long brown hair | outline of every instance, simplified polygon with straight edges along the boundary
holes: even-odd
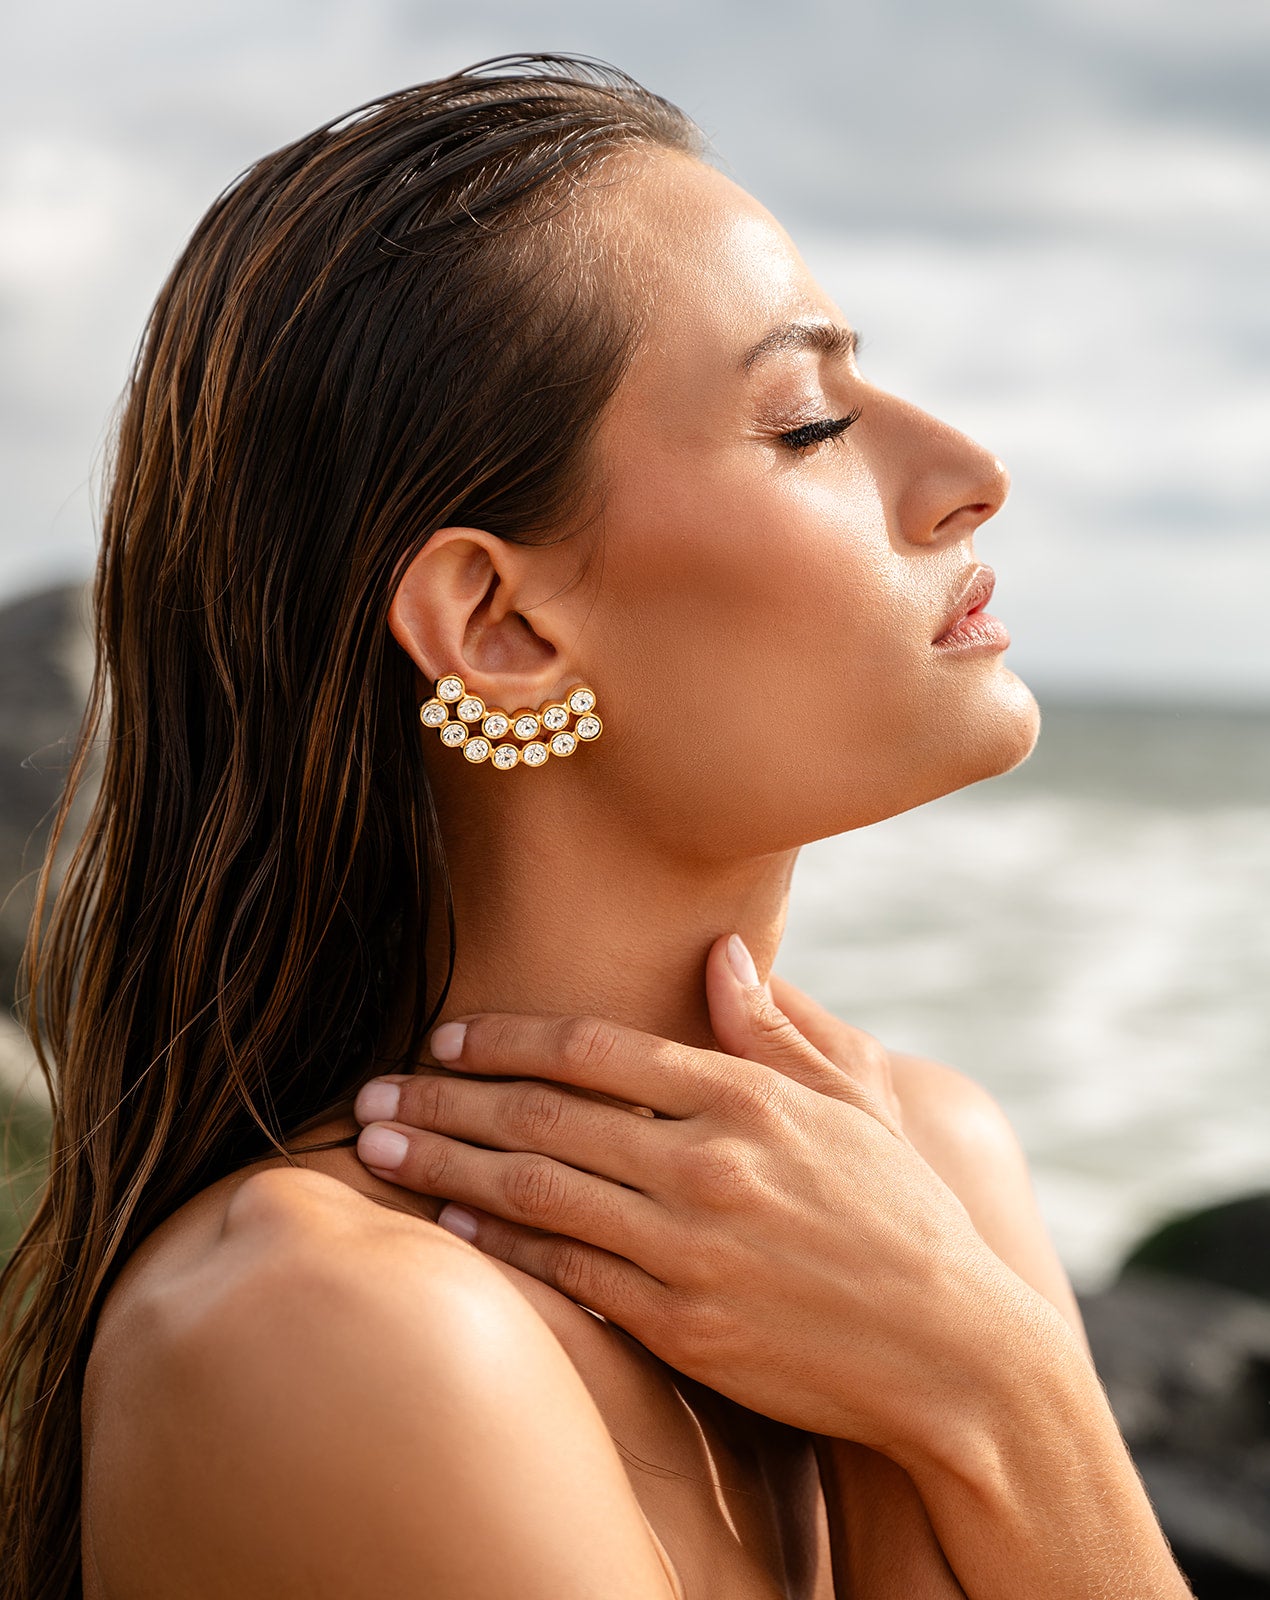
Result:
[[[0,1281],[4,1326],[0,1360],[0,1595],[5,1600],[66,1600],[79,1592],[80,1398],[97,1312],[125,1259],[148,1232],[207,1184],[286,1145],[378,1069],[408,1070],[450,987],[455,934],[448,878],[421,752],[412,664],[386,628],[396,578],[434,530],[457,521],[525,544],[572,536],[593,487],[587,446],[637,337],[638,311],[575,250],[581,193],[611,153],[638,143],[700,154],[699,134],[682,113],[614,69],[583,58],[536,55],[498,58],[364,105],[260,160],[217,199],[196,229],[154,305],[120,414],[93,593],[96,659],[90,695],[47,850],[23,964],[23,1016],[52,1098],[49,1183]],[[101,785],[46,921],[52,863],[75,796],[99,758]],[[435,896],[449,916],[449,966],[438,988],[421,957]],[[395,1002],[411,994],[402,1052],[383,1054]]]

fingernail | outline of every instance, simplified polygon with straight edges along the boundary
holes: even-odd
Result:
[[[478,1223],[474,1214],[460,1206],[448,1202],[437,1216],[437,1225],[470,1243],[475,1239]]]
[[[400,1101],[400,1086],[383,1080],[370,1080],[360,1089],[355,1100],[353,1109],[354,1115],[361,1123],[366,1123],[396,1120]]]
[[[449,1022],[439,1026],[431,1035],[429,1048],[436,1059],[442,1061],[453,1061],[459,1058],[467,1028],[467,1023]]]
[[[744,943],[738,935],[732,934],[729,938],[727,946],[727,957],[736,977],[744,986],[757,986],[759,982],[757,971],[751,955]]]
[[[359,1158],[369,1167],[393,1170],[401,1165],[408,1147],[408,1139],[396,1130],[376,1125],[365,1128],[359,1136],[357,1146]]]

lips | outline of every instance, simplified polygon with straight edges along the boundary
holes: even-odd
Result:
[[[982,564],[973,570],[953,604],[952,610],[947,614],[942,630],[932,643],[939,644],[968,616],[981,610],[991,597],[995,584],[995,574],[992,568]]]

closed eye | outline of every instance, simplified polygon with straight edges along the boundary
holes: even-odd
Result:
[[[858,407],[843,417],[818,419],[778,435],[779,440],[788,447],[797,451],[804,451],[815,445],[841,435],[858,420],[862,410]]]

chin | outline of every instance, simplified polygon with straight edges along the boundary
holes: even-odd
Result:
[[[841,751],[823,790],[813,783],[811,792],[830,803],[830,815],[820,817],[818,826],[799,833],[799,844],[869,826],[986,779],[1002,775],[1022,763],[1032,753],[1040,730],[1040,709],[1028,685],[1002,665],[972,692],[959,695],[953,705],[928,703],[919,710],[898,710],[893,719],[872,729],[873,760],[862,758],[859,746]],[[841,771],[868,772],[871,767],[874,781],[842,785]],[[773,848],[788,848],[788,840]]]
[[[1041,719],[1040,708],[1030,688],[1013,672],[1001,665],[986,688],[983,703],[966,708],[960,754],[965,756],[964,775],[953,787],[959,787],[1006,773],[1022,763],[1033,752],[1039,735]]]
[[[1032,753],[1040,730],[1040,709],[1029,687],[999,661],[994,670],[978,680],[974,687],[958,695],[954,704],[929,707],[919,728],[915,728],[908,775],[912,790],[894,810],[908,809],[1014,769]]]

